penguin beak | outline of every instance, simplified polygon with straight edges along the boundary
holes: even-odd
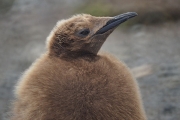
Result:
[[[99,19],[97,20],[99,24],[98,26],[97,24],[95,28],[97,28],[95,32],[91,35],[90,40],[91,40],[90,45],[89,45],[85,47],[86,51],[88,51],[94,54],[97,54],[102,45],[105,41],[106,39],[110,34],[117,26],[131,18],[132,18],[138,15],[137,13],[133,12],[126,12],[128,13],[121,14],[114,17],[96,17]],[[90,46],[92,47],[89,47]]]
[[[111,18],[111,19],[107,21],[108,22],[93,35],[102,34],[112,29],[117,27],[117,26],[131,18],[132,18],[138,15],[136,12],[126,12],[128,13],[121,14]]]

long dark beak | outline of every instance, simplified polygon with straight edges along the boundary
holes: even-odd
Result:
[[[136,12],[126,12],[128,13],[121,14],[114,17],[107,22],[106,25],[99,29],[95,34],[102,34],[106,32],[111,29],[115,28],[116,27],[127,20],[134,17],[138,15]]]

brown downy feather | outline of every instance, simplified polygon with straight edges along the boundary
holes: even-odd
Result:
[[[84,47],[88,44],[94,45],[94,43],[86,37],[81,38],[74,35],[79,28],[76,27],[87,27],[92,30],[92,29],[100,18],[103,21],[93,30],[95,32],[108,21],[103,17],[98,18],[88,15],[79,15],[67,20],[65,20],[60,22],[50,35],[47,42],[48,48],[47,52],[34,62],[28,70],[24,74],[19,81],[16,87],[16,98],[13,105],[13,113],[12,120],[146,120],[145,114],[143,109],[138,86],[128,69],[124,64],[112,56],[106,53],[95,54],[90,52],[88,47]]]

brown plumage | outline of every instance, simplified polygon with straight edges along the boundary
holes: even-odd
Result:
[[[145,120],[146,118],[142,105],[138,85],[125,65],[112,56],[106,53],[98,53],[101,46],[108,36],[115,28],[114,27],[104,32],[100,31],[99,30],[108,24],[106,23],[114,18],[110,17],[95,17],[84,14],[75,16],[69,19],[60,21],[52,31],[47,39],[47,44],[48,48],[47,52],[34,62],[31,67],[27,70],[19,81],[16,88],[16,97],[14,103],[12,120]]]

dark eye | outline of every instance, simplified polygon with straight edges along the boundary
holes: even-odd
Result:
[[[90,30],[88,29],[82,29],[84,30],[80,30],[78,33],[79,36],[83,37],[87,36],[90,32]]]

